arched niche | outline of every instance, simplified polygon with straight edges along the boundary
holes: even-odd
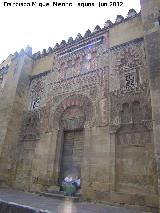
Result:
[[[84,128],[85,118],[85,114],[82,109],[81,107],[77,106],[71,106],[69,107],[63,112],[61,117],[59,126],[65,131],[69,130],[73,130],[82,129]]]
[[[69,119],[69,112],[73,111],[71,112],[73,113],[76,109],[77,111],[79,114],[81,110],[81,116],[80,114],[79,119],[83,117],[83,122],[84,120],[83,126],[89,126],[92,124],[93,118],[93,108],[91,100],[86,96],[82,95],[71,95],[63,100],[57,107],[53,115],[52,119],[51,128],[54,129],[63,130],[64,126],[61,124],[63,123],[62,121],[66,118],[62,116],[68,116],[67,120],[68,119]],[[71,120],[73,118],[71,117],[70,117]],[[78,108],[80,111],[78,112]],[[66,114],[66,115],[63,114],[67,113]]]
[[[65,158],[69,159],[69,155],[66,153],[64,158],[64,149],[68,150],[71,145],[72,141],[73,142],[72,149],[73,157],[71,161],[73,166],[71,171],[73,174],[80,175],[80,171],[82,167],[82,162],[83,154],[78,151],[80,148],[82,153],[83,151],[83,147],[85,142],[84,133],[84,129],[87,125],[89,126],[92,122],[93,109],[92,104],[89,98],[85,96],[81,95],[73,95],[64,99],[58,106],[55,113],[54,114],[53,124],[53,128],[58,129],[58,134],[56,147],[55,170],[55,182],[56,184],[60,183],[61,180],[65,173],[64,171],[62,175],[62,168],[66,169],[65,164],[63,164]],[[74,143],[78,143],[78,146],[76,150],[76,144]],[[77,156],[79,156],[79,159],[77,163],[77,160]],[[66,143],[70,143],[69,147]],[[81,141],[79,141],[79,138],[81,138]],[[73,160],[76,159],[75,161]]]
[[[124,124],[125,122],[125,124],[130,122],[131,120],[131,115],[129,107],[129,104],[128,103],[124,103],[122,106],[121,117],[121,123]]]

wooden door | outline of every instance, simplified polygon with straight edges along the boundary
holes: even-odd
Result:
[[[59,179],[63,180],[66,176],[70,175],[74,176],[76,175],[81,176],[81,169],[83,154],[83,131],[69,131],[64,133],[64,142],[62,155],[61,168],[61,178]]]

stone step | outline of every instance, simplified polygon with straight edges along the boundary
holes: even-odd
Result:
[[[56,192],[42,192],[38,193],[40,194],[40,196],[50,197],[56,199],[69,200],[74,202],[78,202],[80,200],[81,194],[79,193],[77,193],[73,196],[64,196],[64,193],[60,191],[59,192],[55,191]]]

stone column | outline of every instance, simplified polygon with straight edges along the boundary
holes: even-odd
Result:
[[[62,128],[60,131],[59,129],[57,140],[56,151],[55,162],[55,166],[54,164],[55,168],[55,174],[54,176],[55,180],[55,184],[58,184],[60,172],[61,161],[63,148],[64,136],[64,132]]]
[[[155,155],[157,163],[158,184],[158,188],[159,194],[160,195],[160,1],[158,0],[141,0],[142,14],[142,19],[144,28],[144,32],[145,46],[147,59],[148,67],[149,79],[151,96],[152,108],[153,129],[154,135],[154,139]],[[160,205],[160,196],[159,197],[159,207]]]
[[[116,137],[116,133],[111,133],[110,136],[110,190],[111,192],[115,192],[116,188],[116,183],[115,164],[116,157],[115,153],[116,155],[115,151]]]

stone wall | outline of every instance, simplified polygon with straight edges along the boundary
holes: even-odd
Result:
[[[22,190],[33,191],[42,191],[53,185],[59,184],[65,131],[83,130],[83,159],[81,163],[81,174],[83,198],[87,200],[95,200],[114,203],[126,203],[155,209],[158,205],[157,174],[153,138],[152,107],[150,94],[149,77],[147,69],[144,35],[142,26],[141,15],[131,10],[126,19],[118,15],[115,24],[108,21],[103,29],[97,26],[92,34],[88,29],[83,38],[79,33],[75,40],[69,38],[68,42],[63,41],[47,51],[39,52],[31,56],[19,54],[7,68],[3,71],[6,76],[12,76],[6,82],[10,85],[12,78],[16,78],[15,87],[9,87],[5,89],[6,95],[2,97],[3,102],[0,107],[7,106],[9,111],[4,113],[1,109],[0,119],[3,119],[3,127],[0,133],[5,138],[0,144],[4,144],[1,156],[2,168],[0,168],[0,174],[7,175],[7,183]],[[8,105],[11,100],[12,110]],[[13,92],[13,98],[8,98]],[[18,77],[14,77],[16,73],[19,73]],[[7,171],[2,170],[7,167]]]
[[[3,73],[3,80],[1,84],[1,88],[0,92],[1,98],[0,110],[1,126],[0,132],[1,138],[0,148],[1,152],[0,161],[1,161],[0,165],[1,167],[0,171],[1,175],[1,180],[2,184],[7,184],[11,185],[14,180],[16,163],[16,145],[18,141],[21,123],[22,114],[26,106],[26,98],[27,90],[29,86],[29,80],[28,76],[32,66],[32,60],[28,56],[21,52],[21,54],[18,58],[14,57],[12,63],[7,67],[6,72]]]

